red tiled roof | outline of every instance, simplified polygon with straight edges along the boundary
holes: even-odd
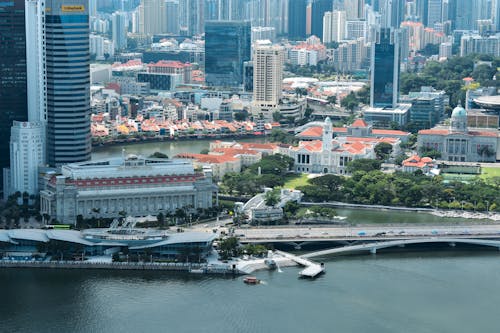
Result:
[[[373,134],[378,135],[397,135],[406,136],[411,135],[409,134],[411,133],[397,130],[389,130],[377,129],[373,129],[372,132]]]
[[[364,127],[362,128],[368,127],[368,124],[362,119],[357,119],[349,126],[356,127]]]
[[[314,126],[316,127],[312,127],[308,128],[297,135],[299,137],[321,137],[323,134],[323,128],[320,126]]]
[[[446,135],[450,134],[450,131],[446,129],[427,129],[425,130],[421,130],[417,133],[419,134],[430,135]]]
[[[417,155],[414,155],[409,158],[403,161],[402,165],[406,167],[413,167],[422,168],[426,166],[432,165],[432,159],[428,157],[424,157],[422,158]]]
[[[238,161],[238,159],[232,156],[228,155],[217,155],[197,154],[184,153],[176,155],[176,158],[183,158],[194,159],[198,161],[198,162],[205,163],[220,164],[228,162],[233,162]]]

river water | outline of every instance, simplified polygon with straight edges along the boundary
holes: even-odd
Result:
[[[314,280],[303,280],[298,278],[299,267],[283,268],[281,273],[276,271],[262,271],[255,274],[265,283],[257,286],[244,285],[242,277],[228,278],[209,276],[197,276],[167,272],[132,272],[128,271],[0,269],[0,332],[111,332],[215,332],[219,333],[318,332],[498,332],[500,325],[500,252],[491,250],[467,250],[458,246],[455,250],[441,249],[434,251],[390,252],[367,255],[321,258],[326,264],[327,273]],[[351,223],[404,222],[437,222],[427,214],[339,210],[340,215],[346,215]],[[207,147],[208,143],[198,141],[169,144],[170,154],[190,146],[196,152]],[[129,152],[148,154],[158,149],[154,143],[128,147]],[[94,158],[107,157],[121,154],[120,146],[94,153]]]
[[[263,271],[256,274],[265,284],[254,286],[244,285],[241,277],[229,278],[206,276],[193,276],[161,272],[98,271],[9,269],[0,270],[0,332],[216,332],[220,333],[295,332],[498,332],[500,321],[500,255],[496,252],[464,252],[458,250],[446,252],[391,253],[326,259],[327,273],[315,280],[298,279],[299,268],[282,268],[283,273]]]
[[[214,140],[189,140],[167,141],[149,142],[129,144],[118,144],[109,146],[93,147],[92,155],[92,159],[95,160],[121,156],[123,148],[125,150],[125,154],[134,154],[146,157],[158,151],[172,157],[180,153],[200,153],[201,150],[209,148],[209,143]],[[254,138],[237,139],[238,142],[266,142],[266,137],[256,137]],[[220,139],[224,141],[233,141],[233,139]]]

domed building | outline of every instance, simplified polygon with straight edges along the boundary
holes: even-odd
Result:
[[[500,140],[499,131],[496,129],[468,128],[468,121],[467,112],[462,106],[458,106],[452,111],[450,126],[438,126],[431,129],[422,130],[418,132],[418,149],[420,153],[433,150],[441,153],[441,160],[460,162],[494,162],[500,158],[499,154]]]

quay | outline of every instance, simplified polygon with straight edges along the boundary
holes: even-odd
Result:
[[[169,263],[147,262],[101,262],[79,261],[41,261],[19,260],[0,260],[0,268],[34,268],[57,269],[90,269],[113,270],[159,270],[163,271],[192,272],[202,272],[205,274],[234,274],[243,274],[241,272],[229,265],[224,265],[214,266],[205,264],[185,263]]]
[[[277,251],[275,252],[293,261],[302,266],[305,266],[305,269],[299,272],[299,276],[313,278],[319,275],[324,272],[324,265],[316,263],[310,260],[305,257],[301,257],[297,256],[281,251]]]

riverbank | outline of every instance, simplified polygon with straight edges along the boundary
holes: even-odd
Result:
[[[338,202],[324,202],[320,203],[304,202],[299,203],[305,206],[319,206],[341,208],[353,208],[367,210],[392,211],[426,213],[439,217],[450,218],[457,218],[481,220],[485,220],[500,221],[500,214],[488,212],[489,213],[474,212],[466,211],[448,210],[431,208],[411,207],[390,206],[378,205],[369,205]]]
[[[227,274],[238,275],[242,273],[230,265],[213,265],[190,263],[168,263],[146,262],[107,262],[85,261],[56,261],[0,260],[0,268],[34,268],[57,269],[93,269],[116,270],[153,270],[172,271],[192,273],[219,274]]]

